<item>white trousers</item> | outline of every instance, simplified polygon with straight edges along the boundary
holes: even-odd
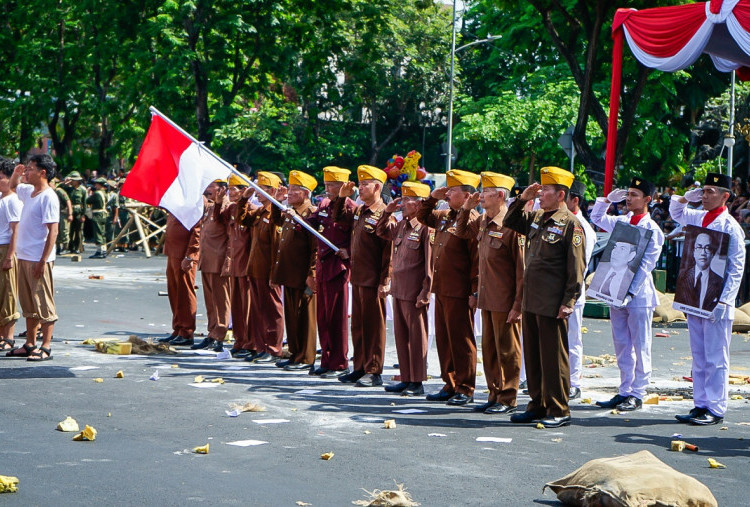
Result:
[[[520,334],[521,344],[521,354],[520,369],[520,373],[519,382],[525,382],[527,379],[525,364],[525,361],[523,355],[523,334],[522,329],[519,334]]]
[[[623,308],[610,307],[610,318],[612,329],[614,347],[620,374],[620,380],[619,395],[624,396],[634,396],[640,399],[644,398],[649,383],[652,370],[651,354],[652,342],[652,326],[653,308],[638,307],[634,308],[627,307]]]
[[[727,408],[729,385],[729,352],[731,341],[732,319],[725,318],[713,323],[709,319],[688,315],[688,325],[692,358],[693,393],[695,408],[708,408],[715,416],[724,417]]]
[[[581,327],[582,327],[583,312],[585,304],[576,303],[573,311],[568,319],[568,339],[569,359],[570,377],[571,387],[581,388],[581,383],[583,364],[583,348]]]

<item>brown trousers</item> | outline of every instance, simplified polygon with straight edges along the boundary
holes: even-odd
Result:
[[[567,320],[543,316],[524,310],[522,319],[523,335],[523,349],[529,395],[531,399],[526,410],[555,417],[571,415],[568,404],[570,385],[567,326]]]
[[[351,326],[352,342],[354,350],[354,371],[363,371],[367,374],[382,374],[385,351],[385,318],[386,314],[385,299],[378,296],[378,288],[352,285],[352,305]]]
[[[321,356],[320,367],[331,370],[340,371],[348,368],[348,293],[348,276],[344,272],[331,280],[325,282],[318,280],[317,303],[317,319],[319,338],[321,346]]]
[[[171,310],[173,315],[172,324],[173,334],[189,338],[193,336],[196,325],[197,301],[195,289],[196,263],[192,263],[192,268],[187,273],[181,269],[182,258],[168,256],[166,273],[168,296]]]
[[[3,327],[19,319],[21,315],[17,310],[18,294],[17,259],[15,255],[11,259],[11,268],[7,270],[0,269],[0,327]],[[0,260],[4,259],[8,251],[9,245],[0,245]]]
[[[251,307],[250,334],[255,350],[260,353],[265,352],[277,357],[281,356],[282,351],[284,327],[283,306],[281,292],[281,287],[272,288],[267,279],[250,278],[251,294]]]
[[[520,377],[521,350],[520,329],[520,323],[516,322],[511,324],[507,323],[508,313],[482,310],[483,331],[482,336],[482,353],[483,363],[487,384],[490,391],[488,401],[516,407],[516,400]]]
[[[441,370],[441,376],[445,384],[445,390],[472,396],[475,388],[477,352],[473,326],[474,313],[469,306],[468,298],[458,298],[436,295],[435,320],[435,339]]]
[[[286,327],[287,343],[289,351],[291,355],[290,360],[294,363],[311,364],[315,362],[317,326],[316,322],[317,304],[316,294],[306,295],[304,289],[293,288],[284,286],[284,319]]]
[[[201,272],[205,305],[207,310],[208,328],[208,332],[207,337],[222,341],[225,339],[229,324],[230,314],[231,290],[231,278],[227,276],[223,277],[216,273],[211,273]]]
[[[253,349],[253,344],[250,338],[249,330],[250,312],[250,281],[249,277],[245,276],[236,277],[232,275],[231,280],[232,285],[231,290],[231,308],[232,326],[235,343],[233,347],[236,350],[244,349],[249,350]]]
[[[395,339],[401,379],[402,382],[422,382],[427,380],[428,325],[427,306],[416,308],[415,301],[410,301],[393,298],[393,314]]]

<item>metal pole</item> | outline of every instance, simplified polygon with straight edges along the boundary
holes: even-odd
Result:
[[[456,0],[453,0],[452,19],[452,33],[451,54],[450,75],[449,98],[449,110],[448,123],[447,152],[446,173],[452,168],[452,147],[453,103],[454,87],[455,65],[455,52],[456,30]]]
[[[570,166],[570,173],[575,174],[574,167],[574,161],[576,153],[575,147],[572,136],[571,137],[571,145]]]
[[[732,177],[733,173],[733,147],[735,143],[734,134],[735,112],[735,81],[736,71],[733,70],[731,74],[730,104],[729,127],[729,132],[724,141],[728,151],[727,156],[727,175]]]
[[[272,203],[283,211],[293,211],[293,208],[285,206],[265,191],[258,185],[249,178],[209,149],[202,143],[196,139],[153,106],[151,106],[149,111],[159,116],[197,145],[209,155],[222,164],[234,174],[242,179]],[[334,251],[338,252],[339,248],[337,247],[306,222],[302,217],[295,213],[289,213],[299,224]]]

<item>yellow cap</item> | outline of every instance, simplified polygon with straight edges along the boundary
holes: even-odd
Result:
[[[471,186],[475,188],[478,187],[481,179],[479,175],[458,169],[451,169],[446,174],[446,187],[452,187],[466,185]]]
[[[561,168],[551,166],[549,167],[544,167],[540,170],[541,178],[541,185],[561,185],[570,188],[575,178],[573,174]]]
[[[246,181],[236,174],[233,173],[229,175],[228,184],[231,186],[247,186],[249,185]]]
[[[263,171],[257,173],[257,184],[262,185],[268,186],[273,188],[277,188],[280,186],[281,182],[280,178],[276,175],[272,173]]]
[[[215,183],[227,183],[227,180],[225,179],[216,179],[212,182]]]
[[[359,181],[366,180],[376,180],[384,184],[387,178],[387,174],[382,170],[373,166],[367,165],[360,165],[357,170],[358,179]]]
[[[513,188],[515,184],[514,178],[502,174],[491,172],[481,172],[481,183],[483,188],[503,188],[509,190]]]
[[[304,187],[312,191],[317,187],[317,180],[312,176],[308,174],[301,171],[296,170],[292,170],[289,174],[289,181],[290,185],[296,185]]]
[[[349,176],[352,172],[347,169],[334,166],[328,166],[323,168],[324,182],[345,182],[349,180]]]
[[[429,185],[423,183],[411,181],[404,181],[401,187],[402,196],[406,197],[410,197],[429,198],[431,191]]]

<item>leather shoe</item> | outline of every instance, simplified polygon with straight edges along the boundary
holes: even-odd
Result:
[[[345,383],[356,383],[360,378],[364,376],[365,372],[360,370],[358,370],[338,377],[338,381]]]
[[[279,368],[283,368],[287,366],[288,365],[292,364],[292,362],[290,359],[276,361],[275,366]]]
[[[546,428],[555,428],[569,425],[571,421],[571,416],[560,416],[558,417],[548,416],[538,421]]]
[[[263,353],[259,355],[255,358],[254,363],[268,363],[277,361],[279,359],[275,356],[274,356],[267,352],[263,352]]]
[[[510,422],[520,424],[537,422],[544,418],[544,414],[542,413],[531,411],[526,411],[521,413],[517,413],[510,416]]]
[[[247,349],[231,349],[230,352],[233,358],[244,358],[252,354],[252,351],[251,351]]]
[[[309,373],[309,375],[317,376],[321,376],[326,373],[330,371],[326,368],[322,367],[318,367],[316,368],[312,368]]]
[[[188,338],[189,337],[178,336],[169,342],[170,345],[175,346],[191,346],[191,348],[194,344],[194,340],[192,337]]]
[[[307,369],[310,369],[312,365],[311,364],[299,363],[291,363],[282,368],[286,371],[295,371]]]
[[[509,414],[517,411],[517,407],[503,404],[499,403],[496,403],[484,410],[485,414],[495,415],[500,414]]]
[[[256,351],[250,351],[250,353],[244,357],[244,360],[248,362],[252,362],[258,357],[259,353]]]
[[[607,401],[596,401],[595,404],[602,408],[609,409],[613,409],[617,407],[622,402],[626,401],[627,397],[618,394]]]
[[[625,401],[617,405],[617,410],[622,412],[627,411],[632,411],[637,410],[642,408],[642,400],[634,396],[628,396]]]
[[[455,395],[455,392],[446,389],[442,389],[436,393],[431,393],[426,396],[426,400],[431,401],[447,401]]]
[[[424,394],[424,388],[422,382],[413,382],[415,383],[410,383],[408,387],[403,391],[401,393],[402,396],[419,396]]]
[[[219,353],[224,351],[224,343],[223,341],[215,340],[213,347],[210,348],[215,352]]]
[[[458,393],[453,396],[447,401],[447,405],[458,406],[462,406],[473,402],[473,396],[461,393]]]
[[[400,393],[402,392],[410,386],[410,383],[406,382],[399,382],[401,383],[385,386],[384,390],[387,392],[396,393]]]
[[[382,386],[383,384],[382,378],[380,374],[364,374],[361,378],[357,380],[355,386],[360,387],[371,387]]]
[[[679,422],[684,423],[689,423],[692,418],[700,416],[708,409],[695,407],[686,415],[675,415],[675,417]]]
[[[339,379],[350,374],[348,369],[343,370],[328,370],[324,373],[320,375],[321,378],[328,379]]]
[[[571,387],[569,393],[569,399],[577,399],[581,397],[581,392],[580,388],[576,387]]]
[[[689,420],[690,424],[695,425],[699,425],[703,426],[708,425],[714,425],[723,422],[723,417],[716,416],[709,410],[705,410],[702,414],[694,417]]]
[[[495,405],[495,402],[493,402],[489,401],[485,403],[477,406],[475,406],[471,409],[475,412],[483,412],[494,405]]]
[[[167,337],[163,337],[158,339],[157,341],[160,343],[166,343],[170,342],[176,338],[178,337],[178,335],[173,333]]]
[[[215,340],[212,338],[204,338],[200,343],[192,345],[190,348],[193,350],[206,349],[211,348],[214,346]]]

